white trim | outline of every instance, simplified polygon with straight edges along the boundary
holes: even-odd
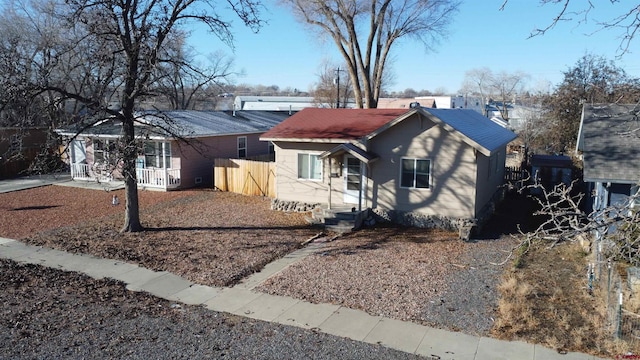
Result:
[[[430,158],[422,158],[406,157],[402,157],[400,160],[399,168],[398,187],[402,189],[428,190],[431,190],[433,186],[433,160]],[[416,187],[416,163],[418,160],[423,161],[429,161],[429,172],[428,187]],[[413,179],[413,186],[408,187],[402,185],[403,163],[404,160],[414,160],[413,174],[414,178]]]
[[[302,181],[306,181],[323,182],[324,171],[323,166],[324,168],[324,162],[320,157],[321,152],[298,151],[300,152],[296,152],[296,172],[297,180]],[[311,156],[315,156],[320,163],[319,172],[320,170],[319,178],[311,178],[311,166],[307,169],[309,173],[309,177],[307,178],[300,177],[300,155],[308,155],[311,161]],[[310,160],[309,163],[310,165]]]
[[[236,140],[237,146],[237,156],[239,159],[243,159],[247,158],[248,152],[248,143],[247,136],[237,136],[237,142]],[[244,145],[242,148],[240,143],[242,138],[244,141]],[[243,157],[240,153],[243,149],[244,151],[244,155]]]

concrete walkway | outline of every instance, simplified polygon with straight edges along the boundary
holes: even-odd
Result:
[[[15,240],[0,238],[0,257],[20,262],[36,264],[64,270],[84,273],[94,278],[112,278],[125,282],[130,290],[147,292],[159,297],[186,304],[203,305],[211,310],[229,313],[245,317],[304,328],[374,344],[378,344],[402,351],[424,356],[428,359],[485,360],[560,360],[597,359],[592,356],[579,353],[560,354],[543,346],[519,342],[511,342],[447,331],[379,316],[372,316],[364,312],[330,304],[315,304],[288,297],[277,296],[256,292],[254,288],[269,277],[306,256],[320,245],[313,243],[269,265],[240,284],[230,288],[219,288],[195,284],[174,274],[165,271],[157,272],[128,263],[85,255],[77,255],[52,249],[30,246]]]
[[[65,173],[63,174],[56,174],[36,175],[4,180],[0,180],[0,193],[12,192],[51,185],[55,185],[79,188],[110,191],[124,188],[124,182],[118,181],[104,182],[100,183],[93,181],[72,180],[70,174]]]

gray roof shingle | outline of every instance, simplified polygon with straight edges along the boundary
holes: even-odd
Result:
[[[640,179],[640,122],[638,118],[640,107],[634,104],[627,105],[615,104],[593,104],[584,106],[578,141],[578,149],[583,151],[584,171],[584,181],[596,181],[626,183],[637,183]]]

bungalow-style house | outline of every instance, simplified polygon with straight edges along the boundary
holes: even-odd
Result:
[[[140,151],[137,161],[137,173],[138,185],[145,188],[168,190],[201,186],[212,186],[214,158],[244,158],[273,153],[272,145],[259,139],[261,135],[291,115],[289,112],[247,111],[211,111],[177,110],[173,111],[147,113],[140,116],[136,121],[136,135],[141,141]],[[121,131],[121,123],[108,119],[86,129],[79,131],[72,127],[56,130],[59,134],[72,140],[67,151],[72,180],[106,181],[117,180],[121,175],[114,163]],[[164,124],[160,128],[153,125]],[[172,131],[163,130],[170,127]]]
[[[413,226],[458,229],[464,224],[483,220],[493,209],[492,205],[503,179],[507,143],[516,138],[514,133],[498,125],[475,111],[467,109],[436,109],[418,107],[409,109],[304,109],[264,134],[260,139],[274,142],[276,157],[276,200],[304,203],[311,207],[319,205],[328,208],[350,208],[354,211],[371,209],[376,215],[384,219]]]
[[[638,185],[640,181],[640,123],[638,119],[638,113],[640,109],[637,104],[585,104],[583,109],[576,150],[582,154],[583,164],[583,178],[593,196],[590,210],[601,210],[611,205],[620,204],[638,192]]]

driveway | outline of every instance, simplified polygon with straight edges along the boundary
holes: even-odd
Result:
[[[53,175],[36,175],[12,179],[0,180],[0,193],[3,193],[28,189],[59,183],[67,182],[71,181],[70,174],[55,174]]]

